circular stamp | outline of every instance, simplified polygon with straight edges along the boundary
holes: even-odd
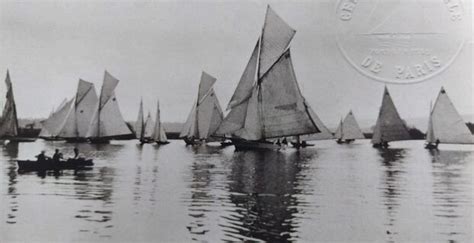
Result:
[[[375,80],[387,83],[406,84],[424,81],[440,73],[450,65],[462,49],[466,34],[465,17],[461,0],[340,0],[337,5],[336,13],[337,21],[337,43],[340,50],[349,63],[361,73]]]

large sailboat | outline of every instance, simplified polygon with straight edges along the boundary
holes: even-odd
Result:
[[[293,67],[289,45],[296,32],[268,6],[267,9],[262,32],[255,46],[249,61],[230,101],[228,106],[229,112],[217,132],[223,135],[231,135],[231,139],[236,149],[276,149],[280,146],[272,140],[286,137],[317,133],[321,132],[315,121],[314,113],[300,91]]]
[[[73,105],[71,106],[67,115],[60,129],[58,136],[64,139],[69,142],[86,142],[87,140],[86,136],[93,116],[95,111],[95,107],[98,101],[98,98],[94,86],[94,84],[80,79],[78,83],[77,91],[75,96]]]
[[[217,79],[203,71],[202,73],[198,92],[198,96],[192,107],[191,111],[181,131],[180,136],[185,141],[187,145],[198,144],[217,140],[212,137],[223,120],[223,113],[215,92],[213,86]]]
[[[474,137],[449,98],[444,88],[442,87],[435,102],[433,109],[430,109],[430,113],[427,133],[426,138],[427,143],[425,147],[428,149],[436,149],[439,143],[458,144],[474,144]]]
[[[105,71],[103,83],[98,101],[95,107],[94,114],[88,129],[86,137],[93,143],[106,143],[114,139],[129,139],[134,137],[132,132],[124,120],[120,111],[114,91],[119,82],[120,81]]]
[[[4,139],[15,140],[18,138],[18,123],[16,107],[13,93],[13,89],[8,69],[7,72],[5,82],[7,90],[5,104],[3,109],[2,116],[0,119],[0,139]]]
[[[391,97],[388,91],[387,87],[385,87],[382,102],[376,124],[374,130],[372,140],[373,147],[384,148],[389,147],[388,142],[393,141],[402,140],[406,140],[410,139],[409,133],[407,128],[404,122],[399,115]]]
[[[354,141],[356,139],[363,139],[365,138],[354,116],[352,111],[349,111],[349,112],[344,119],[344,120],[341,119],[340,123],[335,133],[335,137],[338,144],[346,143],[350,143]]]
[[[69,112],[74,101],[74,99],[69,100],[65,99],[59,106],[57,109],[52,112],[46,120],[42,121],[42,128],[40,132],[39,137],[45,140],[62,140],[58,136],[62,127],[61,126],[64,122]]]
[[[160,111],[159,100],[157,103],[156,120],[154,126],[152,137],[153,141],[154,141],[158,144],[168,144],[169,142],[167,138],[166,133],[164,129],[163,125],[161,122],[161,116]]]

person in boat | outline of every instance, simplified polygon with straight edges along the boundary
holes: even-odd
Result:
[[[308,146],[307,145],[307,142],[305,140],[301,142],[301,146],[304,147]]]
[[[42,150],[36,157],[38,162],[43,161],[44,161],[48,158],[47,157],[45,154],[45,150]]]
[[[436,139],[435,144],[435,148],[437,149],[440,142],[440,140],[438,139]]]
[[[288,145],[288,142],[285,136],[282,141],[282,144],[287,145]]]
[[[72,150],[74,151],[74,155],[73,159],[78,159],[79,157],[79,151],[77,147],[76,147]]]
[[[62,153],[59,152],[59,149],[56,149],[54,154],[52,158],[54,160],[52,161],[56,163],[60,162],[60,160],[62,157]]]

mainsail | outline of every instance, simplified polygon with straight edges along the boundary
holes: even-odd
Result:
[[[120,81],[105,71],[103,84],[101,90],[100,97],[95,107],[95,112],[87,133],[87,137],[92,138],[106,138],[111,139],[131,135],[132,133],[126,124],[123,118],[118,105],[114,90],[117,85]]]
[[[361,139],[365,138],[352,112],[351,110],[346,116],[342,122],[342,119],[336,131],[335,136],[337,139],[346,140],[357,139]]]
[[[374,130],[372,140],[371,142],[374,144],[378,144],[382,142],[386,142],[400,140],[406,140],[410,139],[409,133],[407,128],[404,122],[401,118],[397,111],[392,99],[388,91],[387,87],[385,87],[384,92],[382,103]]]
[[[216,82],[216,78],[204,72],[202,72],[197,101],[193,105],[192,109],[180,134],[180,138],[197,139],[208,139],[212,135],[213,135],[221,123],[223,118],[222,110],[212,85]]]
[[[137,120],[134,125],[135,135],[137,139],[143,139],[144,137],[144,130],[145,124],[143,108],[143,101],[141,100],[140,102],[138,115]]]
[[[228,105],[230,111],[220,126],[216,133],[222,135],[231,135],[248,140],[254,140],[319,133],[322,131],[316,122],[320,122],[304,98],[299,88],[291,59],[291,52],[288,46],[296,32],[276,14],[272,9],[268,7],[262,32],[236,89]]]
[[[145,122],[143,137],[144,138],[151,138],[153,134],[154,128],[154,122],[150,113],[148,113],[147,118]]]
[[[74,101],[74,99],[70,99],[68,102],[66,99],[66,102],[59,106],[46,120],[42,122],[42,128],[39,137],[45,138],[52,137],[50,138],[56,137],[58,136],[62,127],[61,127],[70,111]]]
[[[154,141],[159,142],[167,142],[167,137],[165,131],[161,122],[161,118],[159,102],[158,100],[157,104],[156,119],[152,137]]]
[[[6,78],[5,81],[7,90],[6,97],[6,102],[3,109],[2,116],[0,119],[0,137],[14,137],[18,135],[18,123],[17,116],[16,107],[14,99],[13,90],[12,84],[10,78],[9,71],[7,70]]]
[[[90,122],[94,114],[95,109],[98,99],[94,86],[94,84],[80,79],[78,85],[76,95],[74,99],[74,104],[70,108],[69,112],[61,127],[59,134],[59,137],[66,138],[85,138],[87,134]]]
[[[440,143],[469,144],[474,143],[474,138],[469,129],[449,98],[444,88],[441,88],[430,115],[427,136],[427,141],[433,143],[439,139]]]

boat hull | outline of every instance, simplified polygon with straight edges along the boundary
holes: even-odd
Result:
[[[77,159],[69,159],[65,161],[55,162],[50,159],[43,161],[19,160],[17,162],[19,171],[35,171],[58,170],[76,170],[85,169],[89,168],[94,165],[93,160],[91,159],[86,159],[81,158]]]
[[[314,144],[305,143],[301,143],[291,142],[292,146],[296,148],[303,148],[315,146]]]
[[[88,142],[88,139],[86,138],[77,137],[73,138],[64,138],[64,140],[68,143],[83,143]]]
[[[171,143],[168,141],[156,141],[155,140],[156,144],[161,145],[165,145]]]
[[[339,144],[349,144],[355,141],[355,139],[351,139],[341,140],[339,139],[335,141]]]
[[[281,146],[272,142],[261,140],[253,140],[235,139],[231,139],[233,144],[234,145],[236,150],[277,150],[281,148]]]
[[[63,138],[55,137],[39,137],[42,139],[46,141],[61,141],[65,140]]]
[[[385,149],[389,147],[389,144],[387,143],[375,143],[377,144],[373,144],[372,147],[374,148],[378,148]]]
[[[435,144],[431,143],[427,143],[426,145],[425,143],[425,149],[433,150],[437,150],[438,148],[439,147]]]
[[[7,139],[11,142],[35,142],[37,138],[23,137],[12,137]]]

